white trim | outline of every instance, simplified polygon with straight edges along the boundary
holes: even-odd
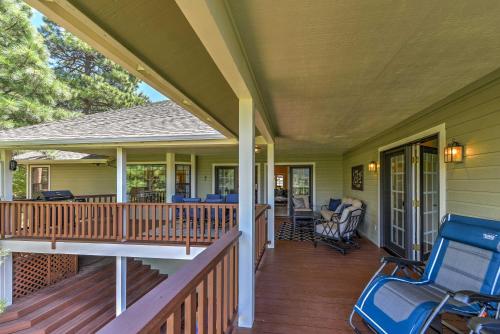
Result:
[[[313,211],[316,207],[317,203],[316,204],[317,192],[316,171],[316,162],[275,162],[274,165],[277,166],[312,166],[313,172],[313,181],[312,179],[313,185],[313,195],[312,199]],[[267,163],[265,163],[265,166],[267,166]],[[290,177],[289,180],[290,182]]]
[[[274,172],[275,166],[274,162],[275,158],[275,148],[274,144],[270,143],[267,146],[267,168],[264,168],[264,172],[266,176],[264,179],[265,181],[264,188],[267,194],[266,202],[270,207],[267,213],[268,223],[268,248],[275,248],[275,197],[274,199],[275,179]]]
[[[447,213],[446,204],[446,186],[447,182],[446,165],[442,155],[446,145],[446,126],[444,122],[436,126],[386,145],[378,148],[378,162],[380,167],[380,156],[382,152],[413,142],[435,135],[438,135],[438,141],[439,147],[438,151],[439,163],[439,178],[440,183],[439,187],[440,209],[440,217],[443,217]],[[381,174],[379,171],[378,176],[377,199],[378,197],[378,219],[377,223],[378,237],[377,243],[378,247],[381,247],[382,231],[381,226],[382,210],[381,206],[382,202],[380,197],[381,185]]]
[[[13,268],[12,253],[10,253],[2,259],[4,261],[0,265],[0,300],[4,300],[7,306],[11,305],[13,301]]]
[[[0,149],[9,149],[13,148],[18,149],[34,150],[54,148],[57,149],[72,150],[76,150],[83,148],[98,148],[96,149],[123,147],[126,148],[149,148],[180,147],[184,147],[188,148],[199,147],[230,146],[234,146],[238,144],[238,140],[234,138],[228,139],[193,139],[189,140],[163,141],[157,140],[146,141],[142,139],[138,139],[137,141],[126,141],[122,142],[118,141],[114,141],[108,142],[103,139],[96,139],[91,142],[79,142],[67,140],[50,141],[48,142],[40,139],[25,141],[0,141]]]
[[[115,287],[115,307],[116,311],[115,312],[116,316],[119,316],[122,312],[126,310],[127,306],[127,257],[121,256],[116,256],[115,263],[116,268],[115,279],[116,282]]]
[[[127,161],[127,165],[165,165],[167,164],[166,160],[161,160],[163,161]],[[182,164],[191,165],[191,162],[189,161],[175,161],[174,164]]]
[[[190,134],[188,135],[155,136],[141,136],[119,137],[95,138],[93,137],[89,138],[81,137],[58,139],[44,139],[40,138],[36,139],[20,140],[19,141],[13,140],[8,140],[0,142],[1,147],[13,146],[39,145],[72,144],[100,144],[104,143],[108,144],[113,143],[119,144],[128,143],[161,142],[195,141],[204,140],[223,140],[227,138],[220,134],[202,135]],[[42,132],[39,136],[43,136]]]
[[[191,154],[190,158],[191,172],[190,177],[191,193],[191,197],[197,197],[197,166],[196,161],[197,163],[197,158],[195,154]]]
[[[239,163],[212,163],[212,178],[211,193],[214,194],[215,192],[215,168],[218,167],[222,167],[226,166],[231,167],[237,166],[238,168],[238,178],[240,174],[239,171]],[[257,192],[258,196],[257,199],[258,203],[261,203],[262,198],[261,191],[261,163],[256,161],[255,166],[256,168],[257,166]]]
[[[61,160],[39,159],[34,159],[30,160],[16,160],[18,164],[23,165],[37,164],[40,163],[53,165],[54,164],[104,164],[108,163],[108,159],[73,159]]]
[[[31,184],[32,178],[32,169],[35,168],[40,168],[47,167],[48,169],[48,189],[50,192],[51,188],[51,167],[50,165],[42,164],[31,164],[27,166],[28,173],[27,192],[27,198],[32,198],[32,182]]]
[[[206,247],[196,246],[190,246],[190,254],[186,254],[186,245],[160,245],[156,244],[152,245],[145,244],[121,243],[101,243],[91,242],[57,241],[55,250],[51,248],[51,242],[40,240],[39,241],[25,240],[4,239],[0,241],[0,248],[8,249],[12,252],[25,252],[34,253],[57,254],[89,255],[96,256],[120,256],[146,258],[169,259],[191,260],[207,248]]]

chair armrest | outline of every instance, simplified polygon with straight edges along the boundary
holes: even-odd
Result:
[[[389,256],[386,256],[382,257],[381,262],[394,263],[398,265],[405,266],[409,266],[424,267],[426,263],[419,261],[415,261],[407,259],[397,257]]]
[[[463,291],[453,292],[448,293],[456,300],[466,304],[470,304],[475,302],[482,303],[500,302],[500,295],[488,295],[475,292],[466,290],[461,290]]]
[[[490,333],[498,333],[500,330],[500,320],[493,319],[489,318],[473,317],[468,322],[468,327],[475,333],[487,334]]]

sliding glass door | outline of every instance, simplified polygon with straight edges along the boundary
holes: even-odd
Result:
[[[309,202],[310,207],[312,207],[312,166],[290,166],[290,194],[291,198],[295,196],[308,196]]]

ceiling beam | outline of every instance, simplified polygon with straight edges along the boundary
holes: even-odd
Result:
[[[115,39],[108,34],[108,33],[66,0],[25,0],[28,4],[42,13],[48,18],[90,45],[109,59],[121,66],[130,73],[145,82],[158,91],[164,94],[174,101],[228,138],[234,138],[237,136],[226,127],[213,116],[199,106],[185,93],[181,91],[165,79],[138,57]]]
[[[224,0],[176,0],[177,4],[225,78],[239,99],[243,99],[252,98],[256,107],[256,126],[267,142],[274,143],[274,132],[269,119],[265,106],[241,43]]]

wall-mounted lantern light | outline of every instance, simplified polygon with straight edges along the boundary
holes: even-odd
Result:
[[[444,152],[444,159],[445,163],[463,162],[464,150],[464,146],[453,140],[453,141],[446,146]]]
[[[254,149],[254,152],[257,154],[261,152],[261,148],[260,147],[256,145]]]
[[[375,161],[371,161],[368,165],[368,170],[371,172],[376,172],[377,170],[377,163]]]
[[[10,160],[9,163],[9,170],[12,171],[16,171],[18,166],[18,165],[17,161],[13,160]]]

